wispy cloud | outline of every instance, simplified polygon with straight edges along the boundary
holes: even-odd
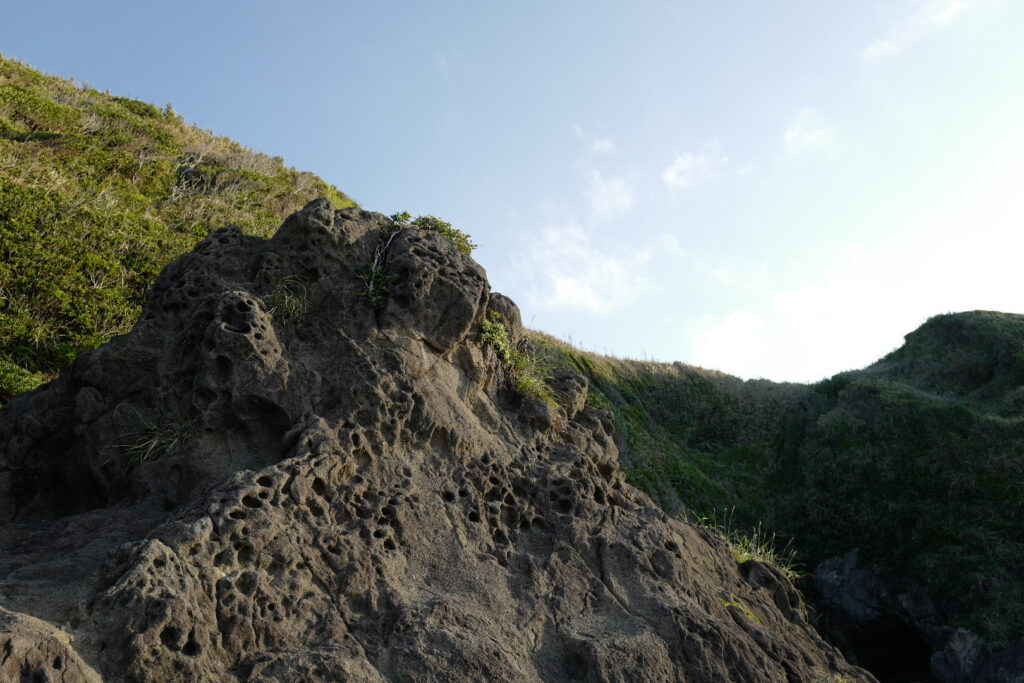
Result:
[[[743,178],[748,176],[752,174],[756,169],[756,165],[754,161],[749,161],[736,169],[735,173],[738,178]]]
[[[589,153],[597,155],[610,154],[617,151],[617,147],[612,139],[605,137],[594,137],[587,134],[578,124],[574,124],[573,128],[577,136],[585,145]]]
[[[645,250],[635,250],[631,254],[607,253],[593,246],[588,235],[578,223],[572,221],[565,225],[545,228],[532,243],[528,253],[519,256],[516,264],[525,281],[531,283],[528,295],[531,306],[538,309],[574,309],[600,314],[610,314],[641,296],[657,290],[655,284],[646,274],[650,254]]]
[[[876,63],[887,57],[900,53],[908,45],[916,41],[923,35],[931,31],[943,28],[968,11],[986,3],[986,0],[918,0],[904,18],[893,27],[886,36],[870,43],[863,52],[863,60],[868,63]]]
[[[822,114],[816,109],[808,107],[799,111],[793,122],[785,132],[783,138],[788,152],[793,156],[809,150],[828,147],[833,144],[835,135],[833,130],[826,122]]]
[[[584,195],[588,201],[590,215],[592,220],[605,221],[621,215],[634,206],[635,197],[632,182],[625,176],[607,176],[595,169],[587,169],[585,173],[586,179],[586,187]]]
[[[697,152],[677,153],[672,162],[662,171],[662,179],[669,188],[675,190],[686,190],[691,189],[700,184],[711,181],[719,176],[728,163],[728,158],[722,154],[720,142],[716,139],[708,142]]]

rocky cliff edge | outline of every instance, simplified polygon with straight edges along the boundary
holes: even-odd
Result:
[[[755,681],[874,680],[846,662],[806,624],[797,592],[775,568],[755,562],[736,563],[723,540],[669,517],[625,481],[618,467],[610,415],[586,406],[586,380],[566,371],[551,378],[561,407],[521,396],[510,387],[494,348],[478,340],[488,309],[499,311],[513,346],[522,330],[513,302],[490,291],[484,270],[443,236],[413,228],[398,229],[382,216],[317,200],[289,218],[271,240],[258,239],[231,227],[217,231],[162,272],[133,331],[81,356],[59,379],[12,401],[0,411],[0,673],[3,680],[116,681],[466,681]],[[380,278],[366,267],[382,254]]]

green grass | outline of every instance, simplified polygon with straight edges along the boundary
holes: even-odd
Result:
[[[187,422],[183,423],[170,422],[156,423],[146,419],[135,409],[134,412],[138,426],[135,430],[122,434],[119,447],[125,459],[121,467],[125,474],[142,465],[162,457],[174,448],[188,439],[196,432],[193,424]]]
[[[493,349],[506,372],[513,387],[522,395],[540,400],[552,407],[558,409],[559,405],[558,397],[546,381],[553,367],[533,350],[512,348],[501,314],[489,309],[483,322],[478,339],[480,343]]]
[[[735,514],[735,509],[722,510],[722,518],[701,516],[693,520],[696,525],[709,531],[726,542],[734,559],[740,564],[752,560],[773,566],[788,579],[795,582],[805,576],[794,559],[795,552],[790,541],[780,550],[777,545],[776,535],[765,531],[760,524],[749,531],[733,527],[732,518]]]
[[[279,280],[275,285],[268,298],[271,315],[286,326],[298,321],[306,314],[308,307],[308,300],[306,282],[299,276],[287,276]]]
[[[287,216],[315,197],[328,197],[339,207],[355,205],[344,194],[313,175],[286,167],[280,158],[254,152],[233,141],[188,124],[171,109],[107,94],[38,72],[18,62],[0,57],[0,403],[53,377],[81,353],[129,330],[139,315],[146,291],[164,265],[218,227],[235,223],[251,234],[269,236]]]

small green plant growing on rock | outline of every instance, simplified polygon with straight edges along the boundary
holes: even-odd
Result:
[[[506,368],[512,363],[512,352],[507,331],[503,323],[501,313],[489,309],[481,327],[481,332],[479,338],[480,342],[494,349],[496,354]]]
[[[190,422],[165,422],[157,423],[149,421],[133,408],[136,417],[139,423],[139,429],[121,435],[125,442],[119,445],[126,457],[125,468],[126,473],[144,464],[155,460],[163,456],[173,448],[189,438],[195,433],[195,426]]]
[[[453,227],[451,223],[430,215],[422,215],[413,220],[408,212],[401,212],[391,215],[391,219],[398,228],[412,227],[433,232],[454,242],[459,251],[468,255],[479,245],[472,242],[469,235]]]
[[[286,325],[293,323],[301,318],[308,311],[308,303],[307,288],[304,280],[297,276],[287,276],[279,280],[269,296],[270,310],[271,314]]]
[[[376,310],[382,308],[387,299],[389,291],[388,281],[389,277],[384,264],[377,264],[371,260],[356,272],[366,285],[365,296]]]
[[[804,576],[793,562],[794,551],[788,545],[781,551],[777,550],[775,534],[768,536],[759,523],[750,534],[731,527],[730,512],[726,511],[723,523],[712,517],[700,516],[695,521],[696,525],[709,531],[725,540],[734,559],[740,564],[752,560],[771,565],[777,569],[790,581],[796,581]]]
[[[546,377],[550,369],[535,355],[526,350],[513,350],[501,314],[493,310],[489,310],[482,324],[479,339],[481,343],[494,349],[513,385],[519,393],[542,401],[553,407],[558,407],[557,397],[551,387],[547,384]]]
[[[751,620],[760,624],[761,620],[748,608],[740,602],[736,600],[731,600],[724,598],[720,598],[724,607],[734,607],[740,610]]]

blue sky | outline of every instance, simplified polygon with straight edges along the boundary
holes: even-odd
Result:
[[[751,378],[808,382],[869,363],[901,344],[902,336],[936,313],[974,309],[1024,312],[1020,258],[1024,247],[1024,3],[1001,0],[948,0],[721,2],[389,2],[105,2],[102,6],[43,0],[4,7],[0,51],[43,70],[161,105],[170,103],[188,120],[322,176],[373,211],[439,215],[472,235],[493,287],[517,300],[528,324],[588,349],[622,356],[686,362]]]

